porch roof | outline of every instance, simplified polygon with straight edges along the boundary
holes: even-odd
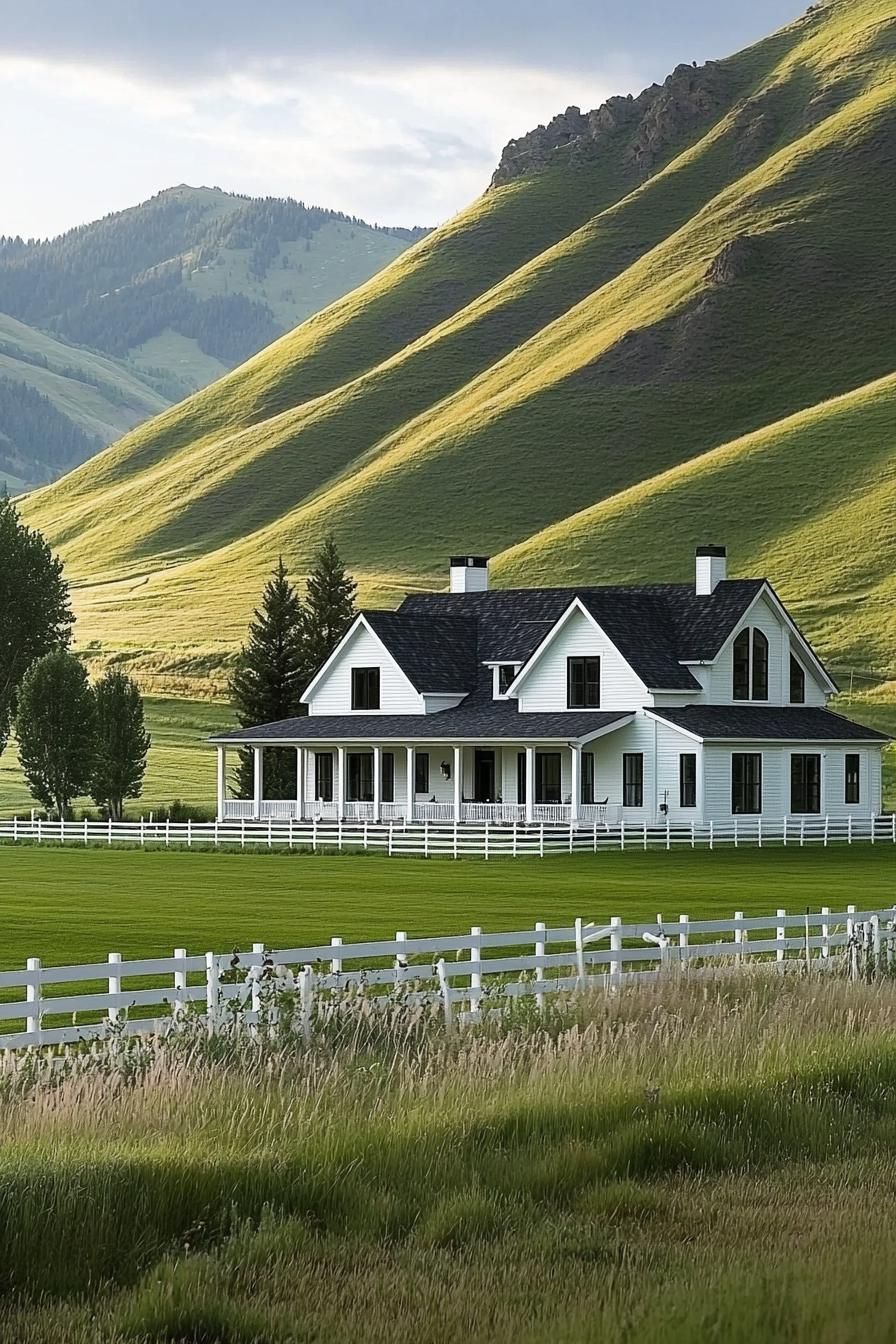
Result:
[[[856,742],[886,742],[892,740],[885,734],[855,722],[825,708],[808,706],[767,706],[739,705],[693,705],[673,708],[655,707],[648,711],[653,716],[702,739],[755,741]]]
[[[208,740],[215,744],[300,743],[304,741],[443,741],[447,742],[508,740],[517,741],[582,741],[622,727],[634,718],[633,711],[599,711],[543,713],[519,713],[515,703],[495,702],[491,706],[466,709],[462,706],[432,714],[407,715],[361,714],[308,716],[259,725],[216,735]]]

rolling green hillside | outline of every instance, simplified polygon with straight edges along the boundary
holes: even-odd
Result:
[[[28,503],[26,513],[61,548],[76,583],[82,637],[152,673],[201,671],[230,657],[267,571],[282,550],[299,573],[326,531],[334,531],[367,599],[394,601],[406,588],[443,583],[446,555],[455,550],[489,551],[500,583],[687,577],[694,541],[728,541],[735,571],[766,571],[835,665],[853,665],[896,678],[893,404],[896,363],[896,259],[892,247],[892,184],[896,167],[896,0],[832,0],[737,57],[698,68],[683,66],[637,99],[616,99],[587,117],[570,112],[507,148],[492,188],[455,219],[408,250],[382,272],[216,383],[138,430]]]

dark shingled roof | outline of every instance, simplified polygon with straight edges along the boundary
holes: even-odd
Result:
[[[480,661],[527,661],[577,596],[649,689],[699,690],[699,684],[683,662],[714,659],[730,633],[763,586],[764,579],[722,581],[708,596],[699,596],[690,584],[507,590],[466,593],[426,593],[407,596],[396,615],[418,619],[450,618],[474,621],[478,627],[478,657]]]
[[[818,707],[784,707],[745,705],[691,705],[679,708],[653,708],[649,711],[672,725],[687,730],[702,738],[733,740],[789,740],[807,742],[842,741],[889,741],[887,735],[849,720],[831,711]]]
[[[361,714],[308,716],[215,735],[210,741],[221,743],[263,742],[272,740],[301,741],[311,740],[402,741],[482,739],[535,740],[576,740],[616,724],[621,726],[632,718],[632,711],[599,711],[519,714],[515,702],[490,701],[473,708],[463,706],[430,714],[407,715]]]
[[[475,687],[477,680],[477,622],[469,618],[435,615],[431,617],[417,617],[392,611],[366,610],[361,613],[419,692],[469,692]]]

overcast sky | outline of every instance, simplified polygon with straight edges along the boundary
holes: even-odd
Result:
[[[0,232],[42,237],[136,202],[180,181],[254,194],[291,195],[390,224],[438,223],[477,195],[487,183],[503,144],[573,103],[589,109],[613,93],[637,92],[680,62],[727,55],[793,18],[805,7],[791,0],[319,0],[19,0],[0,0]]]

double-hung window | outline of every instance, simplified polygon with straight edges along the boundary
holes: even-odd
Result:
[[[791,653],[789,667],[789,699],[792,704],[804,704],[806,696],[806,682],[805,671],[796,657]]]
[[[821,754],[794,753],[791,757],[791,812],[795,814],[821,814]]]
[[[732,753],[732,814],[737,815],[760,815],[762,810],[762,753]]]
[[[380,669],[376,667],[352,667],[351,672],[351,682],[352,710],[380,710]]]
[[[581,803],[589,805],[595,803],[595,758],[593,752],[584,752],[581,758]]]
[[[517,668],[515,664],[501,664],[497,670],[497,692],[499,696],[505,696],[509,687],[515,679]]]
[[[761,630],[748,627],[736,636],[733,647],[733,673],[732,696],[735,701],[768,701],[769,683],[769,641]]]
[[[697,804],[697,757],[695,753],[680,753],[680,800],[680,808],[695,808]]]
[[[323,802],[333,802],[333,756],[331,752],[315,752],[315,800]]]
[[[381,756],[381,802],[390,803],[394,802],[394,752],[383,752]]]
[[[860,755],[856,753],[846,753],[845,758],[845,791],[844,800],[847,805],[860,804]]]
[[[428,794],[430,790],[430,760],[428,752],[416,752],[414,760],[414,771],[415,775],[414,788],[416,794]]]
[[[600,657],[570,657],[567,661],[567,705],[569,709],[598,709],[600,705]]]
[[[623,807],[643,807],[643,753],[623,753]]]

